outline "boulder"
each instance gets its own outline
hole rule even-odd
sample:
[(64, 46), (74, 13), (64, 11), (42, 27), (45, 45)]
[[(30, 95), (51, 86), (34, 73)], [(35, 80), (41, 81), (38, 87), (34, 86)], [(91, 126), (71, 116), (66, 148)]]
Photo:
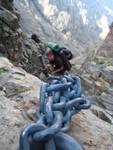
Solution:
[[(11, 99), (15, 97), (15, 95), (17, 100), (20, 96), (20, 102), (22, 97), (23, 97), (30, 100), (29, 97), (30, 95), (30, 97), (34, 98), (33, 97), (38, 99), (39, 90), (40, 86), (40, 80), (37, 78), (27, 73), (21, 68), (14, 67), (8, 60), (9, 59), (3, 58), (5, 57), (0, 57), (0, 86), (5, 88), (3, 88), (5, 91), (6, 97), (11, 98)], [(29, 96), (28, 97), (27, 94), (28, 93)]]
[(83, 111), (78, 114), (74, 117), (73, 118), (70, 130), (70, 134), (74, 137), (78, 139), (84, 146), (86, 149), (87, 150), (112, 150), (113, 148), (113, 133), (112, 135), (113, 130), (113, 126), (105, 122), (99, 118), (95, 116), (92, 112), (93, 111), (88, 110), (87, 111)]

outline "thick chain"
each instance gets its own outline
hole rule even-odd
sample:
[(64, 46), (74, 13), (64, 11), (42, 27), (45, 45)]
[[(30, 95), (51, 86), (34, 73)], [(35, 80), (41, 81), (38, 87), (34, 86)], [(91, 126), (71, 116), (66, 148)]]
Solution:
[(68, 132), (70, 125), (72, 116), (77, 113), (82, 109), (88, 109), (91, 105), (89, 101), (81, 97), (82, 91), (80, 78), (77, 76), (69, 75), (65, 75), (61, 77), (50, 77), (50, 82), (48, 83), (42, 83), (40, 90), (40, 105), (37, 106), (36, 113), (38, 120), (36, 123), (32, 124), (29, 125), (22, 130), (20, 137), (20, 146), (19, 150), (70, 150), (83, 150), (83, 147), (75, 140), (71, 137), (65, 133), (62, 132)]

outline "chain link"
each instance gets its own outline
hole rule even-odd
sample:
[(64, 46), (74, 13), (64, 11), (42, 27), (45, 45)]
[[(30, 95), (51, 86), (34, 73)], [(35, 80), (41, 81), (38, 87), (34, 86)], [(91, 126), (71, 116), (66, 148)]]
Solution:
[(36, 123), (32, 124), (29, 125), (22, 130), (20, 137), (20, 146), (19, 150), (64, 150), (62, 149), (69, 150), (83, 150), (83, 147), (75, 140), (71, 137), (65, 133), (62, 132), (67, 132), (69, 129), (72, 116), (77, 113), (82, 109), (87, 109), (91, 106), (90, 102), (82, 97), (81, 98), (82, 93), (81, 82), (79, 77), (78, 76), (70, 75), (65, 75), (61, 77), (55, 77), (53, 76), (49, 77), (50, 82), (49, 83), (45, 83), (43, 82), (40, 89), (40, 104), (41, 105), (37, 106), (36, 113), (38, 120)]

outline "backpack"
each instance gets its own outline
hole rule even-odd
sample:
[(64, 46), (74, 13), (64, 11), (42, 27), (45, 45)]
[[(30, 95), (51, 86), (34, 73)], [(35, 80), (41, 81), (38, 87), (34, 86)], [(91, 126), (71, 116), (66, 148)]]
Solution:
[(61, 51), (59, 55), (62, 57), (63, 62), (65, 70), (70, 71), (72, 66), (68, 59), (63, 51)]
[(71, 60), (73, 57), (73, 55), (71, 51), (64, 47), (61, 47), (60, 49), (60, 53), (62, 53), (66, 56), (68, 60)]

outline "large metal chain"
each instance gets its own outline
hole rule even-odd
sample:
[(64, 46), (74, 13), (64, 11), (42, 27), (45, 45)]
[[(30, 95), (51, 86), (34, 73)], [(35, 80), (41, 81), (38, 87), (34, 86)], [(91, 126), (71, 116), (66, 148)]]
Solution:
[(38, 120), (37, 122), (29, 125), (22, 130), (20, 137), (20, 145), (19, 150), (70, 150), (83, 150), (83, 147), (75, 140), (64, 132), (67, 132), (69, 129), (72, 116), (77, 113), (82, 109), (87, 109), (91, 106), (90, 102), (82, 97), (81, 96), (82, 93), (81, 84), (80, 78), (78, 76), (70, 75), (65, 75), (61, 77), (49, 77), (50, 81), (49, 83), (45, 83), (43, 82), (40, 89), (40, 104), (37, 106), (36, 113)]

